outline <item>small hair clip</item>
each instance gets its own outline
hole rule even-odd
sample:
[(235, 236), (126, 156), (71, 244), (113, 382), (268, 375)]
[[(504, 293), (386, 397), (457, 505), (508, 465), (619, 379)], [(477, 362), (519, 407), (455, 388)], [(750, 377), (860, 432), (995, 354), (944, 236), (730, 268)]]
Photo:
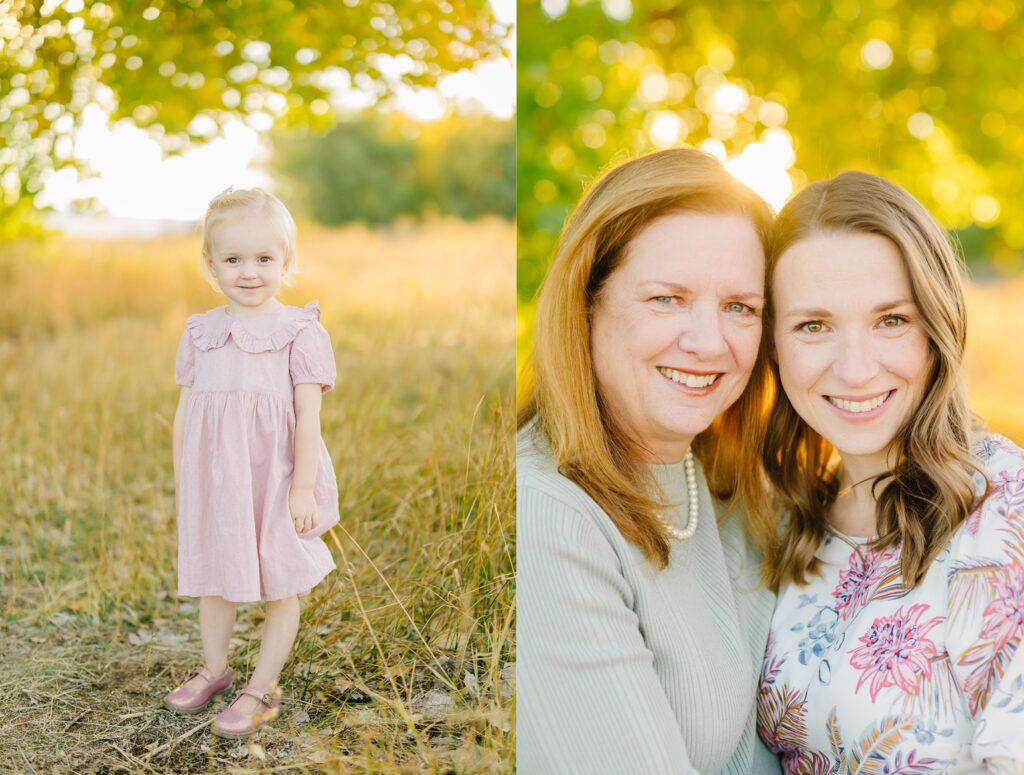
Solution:
[(212, 206), (215, 202), (221, 198), (234, 191), (233, 185), (229, 185), (229, 186), (219, 193), (213, 197), (210, 201), (209, 205)]

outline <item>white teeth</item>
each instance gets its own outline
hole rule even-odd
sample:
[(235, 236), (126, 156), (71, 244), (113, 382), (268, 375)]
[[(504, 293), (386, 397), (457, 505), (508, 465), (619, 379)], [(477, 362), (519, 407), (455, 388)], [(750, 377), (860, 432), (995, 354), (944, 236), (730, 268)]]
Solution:
[(860, 402), (854, 401), (849, 401), (828, 396), (828, 400), (835, 406), (841, 409), (855, 413), (863, 413), (874, 409), (881, 405), (891, 394), (892, 390), (869, 400)]
[(668, 368), (663, 367), (659, 367), (658, 370), (661, 374), (678, 383), (694, 388), (701, 388), (709, 386), (720, 376), (719, 374), (701, 375), (697, 375)]

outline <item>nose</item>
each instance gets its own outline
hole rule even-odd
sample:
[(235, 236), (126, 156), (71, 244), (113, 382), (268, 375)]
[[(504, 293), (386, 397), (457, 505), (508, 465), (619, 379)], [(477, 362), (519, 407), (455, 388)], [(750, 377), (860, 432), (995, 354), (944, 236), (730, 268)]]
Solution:
[(702, 305), (694, 307), (692, 315), (688, 316), (687, 327), (681, 334), (678, 341), (680, 349), (692, 353), (702, 360), (712, 360), (728, 353), (729, 347), (723, 335), (720, 318), (716, 307), (712, 305)]
[(844, 384), (854, 387), (866, 385), (872, 381), (879, 371), (879, 363), (869, 341), (864, 337), (856, 335), (851, 335), (841, 339), (833, 366), (834, 373)]

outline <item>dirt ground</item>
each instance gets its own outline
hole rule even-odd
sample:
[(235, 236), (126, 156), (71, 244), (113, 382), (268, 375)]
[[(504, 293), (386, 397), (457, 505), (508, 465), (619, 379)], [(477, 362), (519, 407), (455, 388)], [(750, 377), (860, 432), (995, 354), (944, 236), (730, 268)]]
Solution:
[[(58, 612), (49, 622), (34, 625), (19, 621), (0, 621), (3, 661), (0, 665), (0, 772), (100, 774), (112, 773), (293, 772), (494, 772), (504, 768), (491, 751), (474, 743), (472, 714), (426, 670), (405, 679), (415, 732), (407, 731), (408, 751), (376, 747), (374, 739), (394, 739), (396, 721), (386, 704), (373, 699), (374, 691), (355, 682), (339, 682), (325, 691), (317, 686), (316, 675), (290, 665), (283, 676), (284, 705), (282, 715), (248, 741), (222, 740), (209, 728), (215, 714), (231, 697), (219, 697), (208, 710), (194, 716), (175, 714), (162, 707), (162, 697), (199, 661), (200, 647), (192, 603), (184, 603), (179, 619), (128, 632), (88, 624), (85, 619)], [(251, 610), (240, 609), (234, 646), (253, 649), (258, 630)], [(233, 667), (245, 674), (246, 666), (233, 660)], [(443, 658), (440, 667), (451, 670), (452, 662)], [(420, 755), (408, 755), (419, 747)]]

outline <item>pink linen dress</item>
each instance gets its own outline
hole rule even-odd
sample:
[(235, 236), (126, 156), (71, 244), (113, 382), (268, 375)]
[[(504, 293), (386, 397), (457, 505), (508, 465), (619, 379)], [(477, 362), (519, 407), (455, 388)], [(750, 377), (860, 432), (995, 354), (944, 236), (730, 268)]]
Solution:
[(179, 536), (179, 596), (219, 596), (234, 602), (274, 600), (307, 593), (336, 566), (321, 536), (339, 520), (338, 493), (334, 469), (322, 439), (314, 490), (318, 526), (302, 536), (295, 531), (288, 503), (294, 460), (294, 384), (321, 383), (324, 393), (334, 387), (336, 367), (329, 336), (319, 321), (319, 309), (315, 300), (302, 308), (287, 306), (250, 318), (233, 318), (224, 306), (189, 318), (176, 355), (176, 384), (191, 388), (186, 405), (177, 504)]

